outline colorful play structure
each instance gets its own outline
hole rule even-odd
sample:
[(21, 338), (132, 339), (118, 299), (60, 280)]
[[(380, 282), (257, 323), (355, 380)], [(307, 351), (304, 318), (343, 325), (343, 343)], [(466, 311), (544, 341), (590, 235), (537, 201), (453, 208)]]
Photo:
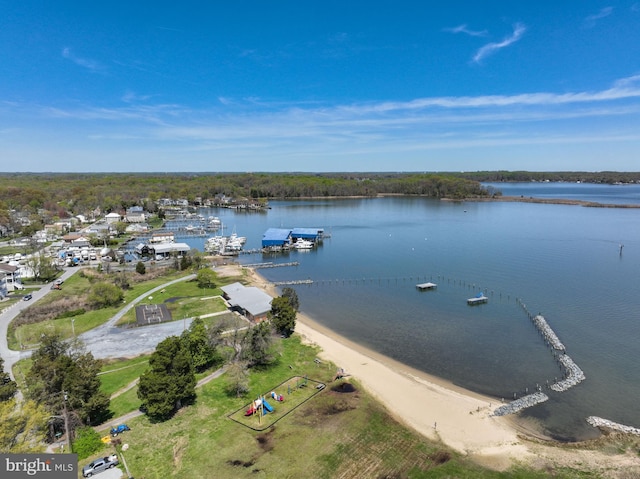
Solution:
[(245, 416), (250, 416), (254, 414), (258, 414), (260, 416), (266, 415), (268, 413), (274, 411), (273, 407), (263, 398), (265, 397), (260, 397), (252, 402), (249, 408), (245, 413)]

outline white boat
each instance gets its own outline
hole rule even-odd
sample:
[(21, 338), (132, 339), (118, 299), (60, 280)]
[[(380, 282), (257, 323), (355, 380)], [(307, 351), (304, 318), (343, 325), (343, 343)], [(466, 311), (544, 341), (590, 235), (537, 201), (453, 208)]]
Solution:
[(294, 248), (299, 249), (312, 249), (314, 245), (315, 244), (311, 241), (303, 239), (299, 239), (293, 244)]

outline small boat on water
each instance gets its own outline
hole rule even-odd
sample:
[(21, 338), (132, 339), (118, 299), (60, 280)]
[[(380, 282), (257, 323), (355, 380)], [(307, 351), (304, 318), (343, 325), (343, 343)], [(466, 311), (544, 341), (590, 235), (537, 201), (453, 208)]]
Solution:
[(425, 283), (417, 284), (416, 287), (417, 289), (422, 291), (427, 290), (435, 289), (437, 287), (437, 283), (427, 282)]

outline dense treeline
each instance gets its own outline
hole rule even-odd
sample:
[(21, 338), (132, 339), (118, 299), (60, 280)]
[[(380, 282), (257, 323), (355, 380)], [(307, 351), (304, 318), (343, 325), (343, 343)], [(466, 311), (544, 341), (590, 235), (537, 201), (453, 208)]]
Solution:
[(575, 182), (609, 184), (624, 183), (636, 183), (640, 182), (640, 172), (616, 172), (612, 171), (592, 172), (542, 172), (520, 171), (479, 171), (475, 172), (454, 172), (446, 174), (455, 177), (468, 179), (480, 182), (530, 182), (534, 181), (543, 182)]
[(379, 173), (301, 174), (260, 173), (144, 174), (36, 174), (17, 173), (0, 175), (0, 210), (12, 209), (21, 210), (27, 207), (34, 211), (43, 209), (63, 217), (67, 214), (84, 214), (97, 208), (104, 212), (116, 211), (135, 205), (143, 206), (149, 211), (155, 211), (155, 201), (161, 198), (183, 198), (192, 203), (199, 197), (205, 199), (221, 195), (236, 198), (242, 197), (260, 199), (347, 196), (372, 196), (383, 194), (423, 195), (438, 198), (460, 198), (487, 194), (476, 181), (450, 175), (409, 173), (403, 174)]

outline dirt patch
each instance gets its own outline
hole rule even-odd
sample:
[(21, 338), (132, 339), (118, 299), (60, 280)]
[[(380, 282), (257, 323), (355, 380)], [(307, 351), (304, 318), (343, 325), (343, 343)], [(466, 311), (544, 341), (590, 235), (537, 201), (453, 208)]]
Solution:
[(229, 460), (228, 459), (227, 464), (235, 467), (243, 467), (247, 468), (253, 466), (255, 462), (254, 460), (248, 461), (244, 461), (237, 459), (233, 460)]
[(436, 465), (440, 465), (445, 463), (451, 460), (451, 453), (447, 451), (440, 450), (428, 456), (431, 461)]
[(344, 382), (339, 384), (332, 387), (331, 390), (338, 393), (352, 393), (357, 392), (357, 390), (352, 384), (347, 382)]
[(356, 409), (355, 405), (348, 401), (341, 400), (337, 400), (327, 405), (318, 412), (325, 416), (329, 416), (345, 412), (351, 410)]
[(275, 426), (265, 433), (257, 435), (256, 440), (258, 444), (264, 452), (270, 452), (274, 447), (274, 443), (273, 434), (275, 430)]

